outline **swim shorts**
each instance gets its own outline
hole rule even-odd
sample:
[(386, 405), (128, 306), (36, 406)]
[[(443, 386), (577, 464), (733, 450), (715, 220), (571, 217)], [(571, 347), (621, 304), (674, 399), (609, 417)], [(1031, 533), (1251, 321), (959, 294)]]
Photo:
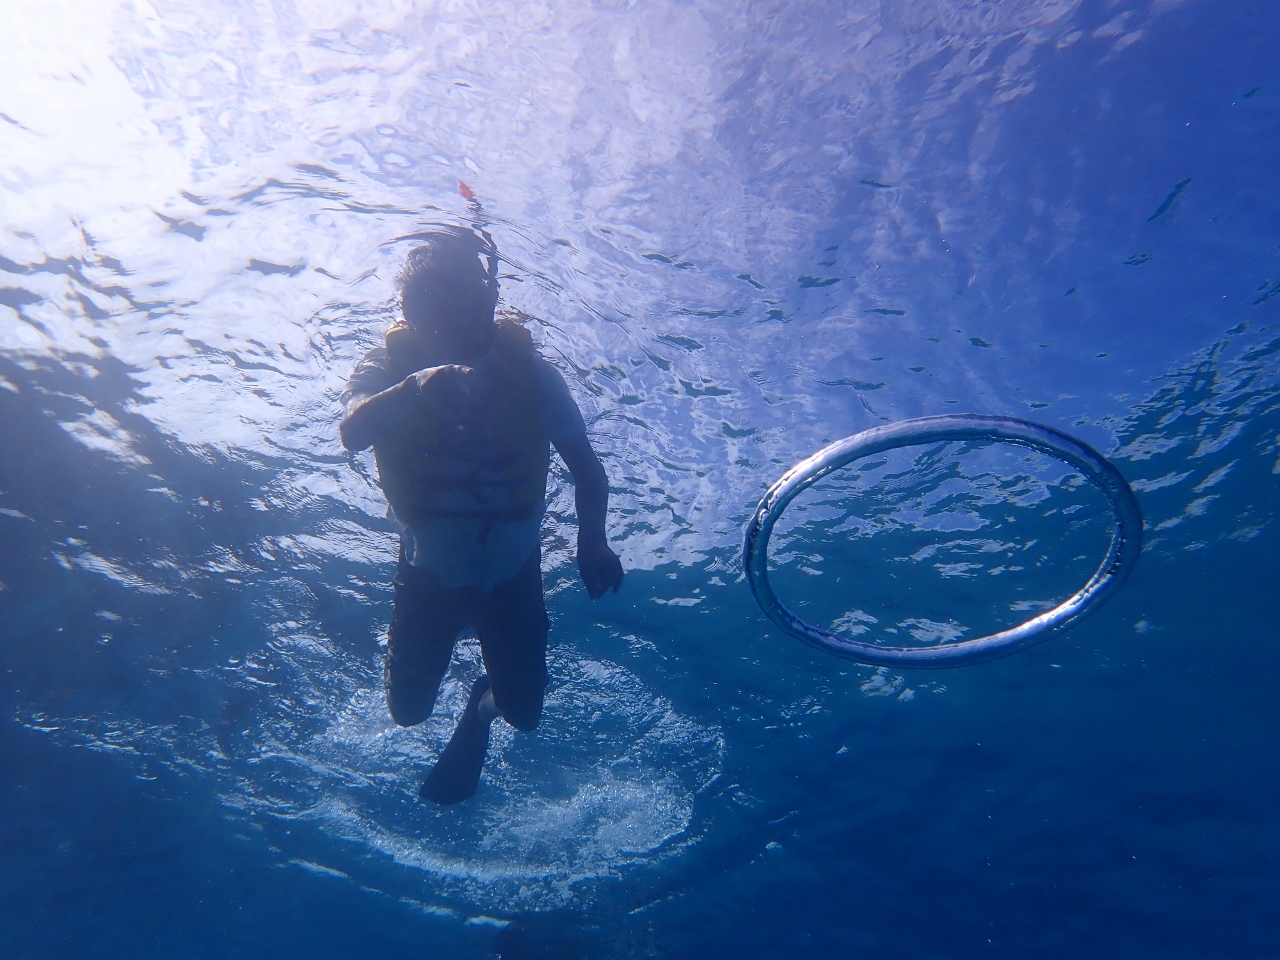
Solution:
[(485, 668), (491, 680), (494, 701), (506, 721), (521, 731), (535, 728), (540, 717), (547, 678), (545, 657), (548, 622), (544, 605), (540, 549), (535, 549), (518, 573), (487, 591), (471, 586), (445, 588), (432, 572), (408, 564), (402, 553), (394, 582), (395, 600), (389, 635), (385, 677), (390, 713), (399, 726), (411, 726), (427, 719), (432, 711), (458, 635), (470, 625), (479, 638)]

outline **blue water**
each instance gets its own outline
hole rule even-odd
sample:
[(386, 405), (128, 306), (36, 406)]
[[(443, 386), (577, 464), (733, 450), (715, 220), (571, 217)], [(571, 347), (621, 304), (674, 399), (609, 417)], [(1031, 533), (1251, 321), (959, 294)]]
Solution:
[[(1264, 958), (1280, 943), (1278, 545), (1280, 498), (1280, 14), (1271, 3), (1202, 0), (756, 4), (468, 3), (14, 1), (0, 17), (0, 362), (0, 957), (685, 958), (796, 956)], [(393, 276), (423, 225), (467, 214), (457, 181), (474, 189), (505, 259), (501, 291), (569, 381), (613, 485), (610, 534), (629, 571), (622, 593), (591, 603), (573, 573), (573, 488), (555, 467), (544, 547), (553, 648), (546, 720), (533, 736), (498, 727), (480, 793), (458, 808), (430, 809), (414, 796), (479, 671), (478, 648), (464, 641), (432, 722), (405, 732), (387, 717), (380, 676), (396, 547), (370, 457), (347, 458), (337, 439), (338, 396), (355, 362), (391, 321)], [(1024, 416), (1073, 433), (1108, 454), (1134, 486), (1146, 517), (1146, 550), (1128, 586), (1093, 617), (1029, 652), (964, 670), (897, 673), (828, 657), (778, 633), (753, 604), (737, 558), (743, 524), (770, 482), (823, 444), (882, 422), (955, 411)], [(894, 643), (942, 643), (1011, 625), (1066, 597), (1086, 579), (1108, 542), (1106, 504), (1070, 470), (1013, 447), (951, 446), (905, 450), (824, 481), (797, 501), (774, 534), (774, 583), (786, 603), (823, 627)]]

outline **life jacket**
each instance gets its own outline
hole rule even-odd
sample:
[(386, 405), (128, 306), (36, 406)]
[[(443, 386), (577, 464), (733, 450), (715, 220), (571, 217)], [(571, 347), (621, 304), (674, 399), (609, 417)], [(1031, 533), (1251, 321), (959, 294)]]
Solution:
[[(480, 389), (470, 405), (462, 430), (425, 404), (407, 414), (389, 434), (373, 446), (383, 490), (398, 519), (412, 528), (438, 517), (467, 517), (492, 521), (524, 519), (539, 515), (544, 505), (551, 446), (541, 421), (536, 371), (540, 358), (527, 330), (508, 315), (496, 316), (493, 354), (486, 360)], [(397, 382), (417, 371), (441, 363), (404, 322), (398, 322), (386, 332), (386, 345), (391, 372)]]

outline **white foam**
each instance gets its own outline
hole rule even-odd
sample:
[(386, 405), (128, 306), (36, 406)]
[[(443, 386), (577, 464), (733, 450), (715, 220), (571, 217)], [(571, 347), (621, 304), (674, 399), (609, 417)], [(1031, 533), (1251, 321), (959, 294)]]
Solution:
[[(258, 770), (234, 785), (241, 796), (225, 798), (235, 807), (315, 822), (322, 832), (428, 876), (432, 899), (455, 896), (480, 909), (546, 909), (574, 903), (589, 882), (621, 876), (628, 867), (666, 856), (688, 840), (696, 793), (718, 776), (724, 750), (722, 734), (680, 715), (625, 668), (602, 661), (577, 658), (563, 649), (551, 659), (553, 682), (538, 732), (518, 735), (502, 722), (495, 724), (488, 760), (477, 796), (461, 805), (441, 808), (419, 801), (416, 789), (448, 737), (466, 698), (466, 685), (455, 677), (446, 679), (434, 717), (416, 729), (399, 728), (389, 719), (381, 689), (357, 688), (323, 729), (305, 739), (258, 755)], [(464, 670), (474, 673), (475, 641), (460, 645)]]

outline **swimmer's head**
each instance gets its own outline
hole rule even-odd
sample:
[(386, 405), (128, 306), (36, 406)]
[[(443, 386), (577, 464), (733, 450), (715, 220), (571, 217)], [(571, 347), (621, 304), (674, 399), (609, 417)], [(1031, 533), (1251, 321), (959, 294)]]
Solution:
[(398, 277), (401, 307), (406, 323), (451, 362), (466, 362), (483, 354), (491, 344), (494, 330), (493, 317), (498, 295), (496, 248), (488, 237), (460, 227), (442, 227), (426, 235), (424, 243), (410, 251), (404, 267)]

